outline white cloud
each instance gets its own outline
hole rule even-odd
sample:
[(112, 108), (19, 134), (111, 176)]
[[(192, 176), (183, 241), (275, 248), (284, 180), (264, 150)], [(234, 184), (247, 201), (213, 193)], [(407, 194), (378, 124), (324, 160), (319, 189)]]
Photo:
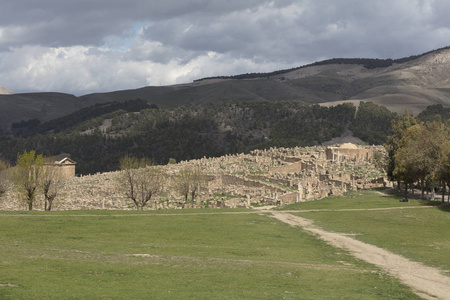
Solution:
[(0, 63), (0, 82), (12, 90), (17, 91), (27, 86), (25, 91), (57, 91), (75, 94), (79, 95), (94, 92), (108, 91), (142, 87), (148, 85), (166, 85), (178, 83), (185, 83), (201, 77), (213, 76), (218, 74), (229, 75), (248, 70), (257, 71), (264, 69), (268, 71), (274, 69), (275, 65), (258, 65), (248, 59), (236, 59), (228, 55), (223, 55), (211, 52), (198, 56), (187, 63), (183, 63), (175, 59), (162, 63), (154, 62), (150, 59), (136, 60), (129, 60), (129, 54), (97, 48), (78, 46), (70, 47), (48, 48), (37, 46), (27, 46), (20, 48), (14, 48), (11, 52), (3, 53)]
[(0, 11), (0, 85), (16, 91), (59, 91), (80, 94), (142, 87), (146, 85), (163, 85), (187, 82), (203, 77), (278, 70), (333, 57), (359, 57), (396, 58), (420, 53), (448, 45), (450, 38), (450, 20), (446, 14), (450, 7), (447, 0), (384, 0), (370, 1), (348, 0), (273, 0), (194, 0), (190, 1), (170, 0), (163, 1), (133, 0), (81, 0), (74, 2), (55, 0), (22, 0), (2, 3)]

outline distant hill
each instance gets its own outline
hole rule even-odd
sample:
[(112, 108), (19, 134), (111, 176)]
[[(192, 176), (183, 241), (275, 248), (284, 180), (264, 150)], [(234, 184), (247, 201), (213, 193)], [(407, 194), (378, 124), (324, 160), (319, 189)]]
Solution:
[(0, 86), (0, 95), (6, 95), (13, 94), (15, 93), (10, 90), (4, 87)]
[(11, 124), (23, 120), (37, 119), (41, 121), (48, 121), (65, 115), (78, 110), (86, 106), (90, 105), (81, 99), (73, 95), (58, 93), (31, 93), (27, 94), (0, 95), (0, 133), (11, 133)]
[(137, 89), (91, 94), (78, 97), (66, 94), (54, 93), (0, 95), (0, 133), (11, 133), (11, 123), (32, 119), (46, 121), (66, 115), (93, 104), (136, 99), (141, 99), (157, 105), (161, 108), (172, 108), (183, 105), (211, 103), (228, 100), (253, 102), (254, 101), (278, 101), (291, 100), (330, 106), (346, 102), (350, 102), (358, 105), (360, 101), (370, 101), (376, 104), (385, 106), (392, 111), (402, 114), (405, 109), (416, 115), (430, 105), (439, 104), (445, 107), (450, 107), (450, 49), (447, 47), (422, 54), (400, 59), (359, 59), (339, 58), (327, 60), (300, 67), (268, 73), (243, 74), (234, 76), (205, 78), (186, 84), (156, 87), (145, 87)]
[(154, 103), (163, 108), (175, 107), (181, 105), (208, 103), (227, 100), (242, 101), (259, 101), (263, 100), (274, 101), (294, 100), (309, 103), (319, 103), (327, 106), (345, 102), (350, 102), (357, 104), (361, 101), (370, 101), (379, 105), (384, 105), (392, 111), (402, 114), (405, 109), (416, 115), (425, 109), (428, 105), (439, 104), (450, 108), (450, 48), (447, 47), (422, 54), (399, 59), (331, 59), (301, 67), (267, 73), (244, 74), (227, 77), (223, 76), (200, 79), (188, 84), (160, 87), (149, 87), (133, 90), (88, 95), (81, 97), (88, 101), (114, 101), (126, 99), (140, 98)]

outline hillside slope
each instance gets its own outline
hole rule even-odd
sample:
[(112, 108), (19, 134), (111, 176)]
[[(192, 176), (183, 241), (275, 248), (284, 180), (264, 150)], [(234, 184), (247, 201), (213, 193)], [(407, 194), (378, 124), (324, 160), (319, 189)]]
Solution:
[(137, 89), (91, 94), (79, 97), (58, 93), (45, 93), (0, 95), (0, 133), (11, 133), (11, 124), (22, 120), (37, 119), (44, 121), (63, 116), (93, 104), (134, 99), (140, 98), (155, 104), (162, 108), (174, 108), (182, 105), (201, 104), (227, 100), (252, 102), (265, 100), (270, 101), (280, 101), (291, 100), (328, 106), (346, 102), (357, 104), (361, 101), (370, 101), (376, 104), (385, 106), (392, 111), (402, 114), (407, 109), (416, 115), (432, 104), (439, 104), (450, 108), (450, 48), (447, 47), (416, 56), (394, 60), (362, 59), (332, 59), (293, 69), (259, 74), (246, 74), (228, 77), (221, 77), (202, 79), (186, 84), (156, 87), (145, 87)]
[(11, 129), (11, 124), (22, 120), (37, 119), (41, 121), (47, 121), (67, 114), (76, 111), (90, 104), (73, 95), (58, 93), (30, 93), (28, 94), (0, 95), (0, 133), (9, 133)]
[(88, 95), (81, 97), (88, 101), (109, 101), (129, 99), (138, 97), (156, 104), (161, 107), (175, 107), (181, 105), (199, 104), (227, 100), (242, 101), (258, 101), (262, 100), (275, 101), (291, 100), (328, 105), (338, 101), (358, 103), (362, 100), (386, 106), (391, 110), (401, 114), (407, 109), (416, 115), (430, 105), (435, 104), (441, 104), (446, 107), (450, 107), (450, 48), (444, 48), (410, 58), (391, 60), (334, 59), (294, 69), (263, 74), (246, 74), (228, 77), (221, 77), (202, 79), (189, 84), (178, 85), (163, 87), (148, 87), (135, 90), (113, 92), (109, 93)]

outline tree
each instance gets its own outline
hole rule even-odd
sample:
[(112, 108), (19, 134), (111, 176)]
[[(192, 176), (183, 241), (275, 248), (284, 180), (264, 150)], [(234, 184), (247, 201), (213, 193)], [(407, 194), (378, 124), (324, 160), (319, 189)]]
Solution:
[(127, 197), (132, 200), (137, 210), (143, 210), (146, 205), (152, 198), (154, 196), (162, 190), (162, 173), (155, 167), (151, 161), (145, 158), (139, 159), (127, 155), (120, 160), (121, 176), (118, 178), (121, 185), (126, 191), (125, 193)]
[(359, 105), (358, 110), (355, 117), (352, 121), (349, 128), (355, 136), (360, 138), (370, 144), (382, 144), (386, 142), (388, 135), (392, 133), (391, 120), (398, 120), (398, 115), (390, 111), (384, 106), (380, 106), (370, 102), (361, 102)]
[(60, 184), (62, 179), (61, 174), (57, 168), (52, 166), (44, 166), (41, 176), (41, 184), (42, 190), (44, 197), (44, 209), (47, 211), (51, 211), (53, 202), (58, 194)]
[(437, 171), (437, 180), (441, 183), (442, 187), (442, 202), (444, 202), (445, 197), (446, 185), (449, 189), (448, 194), (448, 201), (450, 204), (450, 141), (447, 136), (450, 136), (450, 121), (447, 121), (446, 125), (443, 132), (444, 140), (441, 145), (441, 154), (440, 159), (438, 163), (439, 167)]
[(8, 172), (9, 164), (0, 159), (0, 198), (6, 193), (8, 186), (8, 182), (9, 174), (6, 172)]
[(403, 137), (405, 133), (406, 129), (416, 124), (416, 120), (406, 111), (401, 119), (397, 121), (393, 120), (391, 121), (392, 133), (388, 138), (387, 142), (385, 145), (386, 150), (388, 154), (388, 160), (386, 166), (386, 170), (389, 180), (397, 180), (397, 185), (400, 189), (400, 184), (401, 177), (394, 175), (394, 171), (396, 167), (395, 160), (395, 155), (399, 148), (400, 141)]
[(442, 183), (442, 179), (445, 178), (445, 171), (442, 170), (446, 164), (445, 157), (445, 146), (449, 139), (450, 133), (446, 125), (441, 122), (441, 115), (436, 115), (433, 122), (427, 122), (425, 126), (426, 130), (425, 135), (422, 139), (422, 146), (428, 161), (427, 170), (428, 174), (426, 176), (427, 190), (432, 190), (432, 197), (434, 200), (434, 195), (435, 187)]
[(433, 169), (436, 159), (434, 152), (434, 147), (432, 147), (431, 136), (426, 127), (422, 124), (417, 124), (407, 129), (399, 144), (399, 148), (395, 156), (395, 166), (394, 174), (400, 178), (406, 183), (412, 183), (420, 180), (422, 199), (424, 195), (424, 189), (426, 180), (432, 178)]
[[(412, 146), (411, 147), (412, 142), (407, 139), (415, 133), (411, 129), (409, 134), (405, 134), (405, 136), (400, 140), (398, 149), (394, 154), (394, 164), (393, 177), (399, 181), (397, 182), (403, 181), (405, 185), (405, 195), (407, 192), (408, 184), (414, 183), (417, 179), (414, 161), (414, 150)], [(417, 124), (413, 126), (418, 126)]]
[(441, 180), (443, 193), (442, 198), (442, 202), (444, 202), (444, 200), (446, 187), (447, 185), (449, 189), (448, 194), (448, 201), (450, 204), (450, 141), (447, 141), (443, 146), (443, 154), (441, 160), (441, 167), (439, 171), (439, 176), (440, 180)]
[(27, 205), (28, 210), (32, 210), (35, 199), (35, 195), (40, 183), (41, 176), (43, 168), (43, 164), (44, 160), (42, 155), (36, 155), (36, 151), (32, 150), (28, 152), (25, 150), (23, 154), (19, 154), (17, 158), (16, 167), (14, 174), (14, 182), (18, 190), (19, 194), (23, 196)]
[(191, 203), (194, 203), (196, 197), (203, 183), (203, 174), (198, 166), (193, 168), (185, 168), (179, 171), (179, 172), (175, 179), (176, 183), (176, 187), (181, 195), (184, 197), (185, 203), (189, 203), (189, 195), (191, 198)]
[(185, 203), (188, 203), (188, 200), (190, 188), (190, 176), (191, 170), (187, 168), (180, 170), (176, 177), (175, 178), (175, 185), (180, 194), (184, 197)]
[(394, 163), (395, 167), (393, 173), (398, 178), (406, 183), (420, 182), (422, 199), (423, 198), (425, 189), (430, 190), (434, 193), (434, 189), (445, 177), (443, 155), (449, 134), (445, 125), (440, 122), (439, 116), (435, 121), (431, 122), (415, 124), (404, 131), (402, 137), (398, 143), (398, 148), (394, 156)]
[(201, 171), (199, 167), (197, 167), (193, 169), (191, 175), (191, 181), (190, 179), (191, 185), (190, 189), (191, 199), (192, 203), (194, 203), (196, 196), (203, 184), (203, 176)]

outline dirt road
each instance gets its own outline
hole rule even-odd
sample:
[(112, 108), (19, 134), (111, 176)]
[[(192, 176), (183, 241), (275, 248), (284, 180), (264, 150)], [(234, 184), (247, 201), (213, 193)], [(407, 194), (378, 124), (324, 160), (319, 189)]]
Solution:
[(416, 294), (426, 299), (450, 299), (450, 277), (441, 274), (439, 270), (407, 259), (401, 256), (375, 246), (361, 242), (343, 234), (335, 233), (326, 231), (317, 226), (310, 220), (287, 213), (281, 212), (272, 212), (275, 218), (292, 226), (298, 226), (314, 234), (331, 245), (347, 250), (356, 257), (381, 268), (400, 280), (403, 283), (411, 287)]

